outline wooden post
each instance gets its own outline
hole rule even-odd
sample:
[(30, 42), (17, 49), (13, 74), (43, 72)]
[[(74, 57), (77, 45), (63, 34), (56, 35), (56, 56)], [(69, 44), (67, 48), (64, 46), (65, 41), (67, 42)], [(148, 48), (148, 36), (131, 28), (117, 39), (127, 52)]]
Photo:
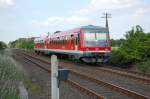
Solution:
[(57, 56), (56, 55), (52, 55), (51, 58), (51, 99), (59, 99), (59, 93), (58, 82), (58, 78), (57, 80), (58, 76), (58, 63)]

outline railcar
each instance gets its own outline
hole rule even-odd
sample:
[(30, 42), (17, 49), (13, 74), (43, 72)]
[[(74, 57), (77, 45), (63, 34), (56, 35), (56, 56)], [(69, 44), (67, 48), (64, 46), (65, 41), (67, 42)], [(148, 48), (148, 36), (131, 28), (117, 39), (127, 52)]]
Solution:
[(108, 58), (110, 55), (111, 49), (109, 35), (106, 28), (104, 27), (89, 25), (87, 26), (82, 26), (78, 28), (73, 29), (66, 31), (61, 32), (61, 31), (54, 33), (43, 38), (39, 38), (35, 39), (35, 44), (34, 49), (36, 53), (57, 54), (64, 54), (74, 59), (83, 61), (87, 63), (93, 63), (102, 62), (106, 62)]

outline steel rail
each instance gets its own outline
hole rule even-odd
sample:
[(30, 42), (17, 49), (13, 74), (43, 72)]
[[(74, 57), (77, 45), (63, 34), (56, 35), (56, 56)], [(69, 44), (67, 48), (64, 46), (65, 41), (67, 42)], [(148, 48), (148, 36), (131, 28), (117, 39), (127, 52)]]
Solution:
[[(109, 83), (99, 80), (95, 79), (96, 78), (90, 77), (85, 75), (75, 71), (76, 70), (71, 70), (71, 73), (82, 77), (85, 78), (90, 79), (88, 80), (93, 81), (99, 84), (105, 84), (105, 85), (113, 90), (117, 90), (115, 91), (125, 94), (129, 96), (131, 96), (138, 99), (150, 99), (150, 97), (142, 95), (142, 94), (129, 90), (118, 86), (113, 84)], [(38, 58), (36, 57), (31, 56), (27, 54), (26, 55), (28, 56), (43, 62), (48, 64), (50, 63), (46, 61)], [(43, 68), (42, 65), (41, 67)]]
[[(93, 91), (87, 88), (81, 86), (77, 83), (69, 79), (70, 80), (64, 81), (67, 83), (78, 89), (78, 90), (83, 92), (90, 96), (94, 99), (106, 99), (104, 97), (99, 95)], [(33, 63), (37, 66), (39, 67), (50, 74), (51, 74), (51, 70), (46, 68), (35, 62), (28, 58), (29, 57), (24, 56), (24, 58)]]
[[(142, 81), (143, 82), (150, 83), (150, 79), (147, 77), (140, 76), (136, 76), (136, 73), (135, 75), (133, 71), (133, 74), (131, 73), (126, 72), (122, 71), (116, 70), (105, 68), (98, 68), (96, 69), (108, 72), (114, 73), (118, 75), (119, 75), (130, 78)], [(41, 59), (40, 59), (36, 57), (29, 55), (25, 53), (22, 54), (24, 54), (37, 59), (38, 60), (39, 60), (45, 63), (51, 63), (45, 60)]]
[(147, 77), (139, 76), (138, 74), (138, 76), (135, 74), (130, 73), (122, 71), (110, 69), (108, 68), (98, 68), (96, 69), (100, 70), (113, 73), (126, 77), (130, 77), (130, 78), (138, 80), (143, 82), (150, 83), (150, 79)]
[(119, 92), (123, 94), (127, 94), (125, 95), (131, 96), (137, 99), (150, 99), (150, 97), (142, 95), (142, 94), (129, 90), (122, 87), (120, 87), (116, 85), (106, 82), (102, 81), (103, 80), (98, 80), (92, 77), (87, 76), (82, 74), (75, 71), (72, 71), (70, 72), (81, 77), (86, 78), (99, 84), (103, 84), (112, 89), (113, 90), (117, 90), (115, 91)]

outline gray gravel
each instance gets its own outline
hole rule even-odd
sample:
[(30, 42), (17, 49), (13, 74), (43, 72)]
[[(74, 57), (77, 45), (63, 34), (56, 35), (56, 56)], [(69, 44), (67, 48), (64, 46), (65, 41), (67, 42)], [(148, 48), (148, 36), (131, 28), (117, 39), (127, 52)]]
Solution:
[(76, 70), (79, 72), (80, 72), (93, 77), (97, 79), (105, 81), (119, 86), (130, 90), (135, 91), (144, 95), (146, 95), (150, 97), (150, 84), (141, 82), (139, 82), (136, 80), (126, 77), (114, 74), (115, 73), (110, 73), (103, 71), (97, 70), (93, 67), (83, 66), (77, 65), (77, 63), (70, 65), (71, 64), (66, 62), (64, 63), (60, 63), (62, 64), (68, 68)]
[[(71, 62), (66, 63), (68, 62), (63, 62), (60, 61), (59, 65), (60, 64), (67, 67), (68, 68), (70, 68), (76, 70), (80, 72), (91, 76), (101, 80), (106, 81), (110, 83), (112, 83), (116, 85), (118, 85), (122, 87), (127, 88), (127, 89), (135, 91), (145, 95), (150, 96), (150, 84), (138, 82), (137, 80), (134, 80), (126, 77), (120, 76), (117, 75), (112, 73), (108, 73), (103, 71), (96, 70), (94, 67), (90, 67), (90, 68), (87, 66), (86, 65), (80, 66), (82, 64), (73, 62), (69, 63)], [(43, 58), (42, 56), (41, 58)]]
[[(40, 68), (31, 63), (27, 61), (24, 61), (21, 56), (15, 57), (16, 60), (21, 64), (22, 64), (23, 69), (26, 71), (31, 78), (33, 83), (39, 86), (40, 88), (40, 92), (34, 93), (30, 93), (29, 91), (29, 99), (51, 99), (51, 84), (50, 86), (51, 81), (49, 80), (51, 80), (50, 75)], [(79, 92), (77, 89), (69, 85), (64, 82), (61, 82), (60, 89), (60, 99), (92, 99), (90, 98), (89, 97), (89, 96), (84, 94), (84, 93)]]
[(83, 86), (84, 86), (89, 89), (99, 94), (99, 95), (103, 95), (102, 96), (107, 98), (108, 99), (133, 99), (129, 97), (119, 93), (115, 91), (110, 90), (112, 89), (106, 88), (108, 87), (104, 85), (100, 85), (96, 83), (92, 82), (87, 79), (83, 79), (82, 77), (78, 77), (74, 75), (70, 75), (70, 79), (72, 79), (72, 80), (77, 82), (81, 84)]

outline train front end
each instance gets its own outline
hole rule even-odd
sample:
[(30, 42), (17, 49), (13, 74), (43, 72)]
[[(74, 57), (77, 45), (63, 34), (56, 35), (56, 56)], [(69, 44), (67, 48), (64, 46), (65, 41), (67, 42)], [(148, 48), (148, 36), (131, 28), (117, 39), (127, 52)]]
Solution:
[(101, 62), (99, 63), (107, 62), (109, 55), (110, 57), (111, 49), (109, 35), (109, 34), (106, 28), (103, 27), (90, 25), (91, 26), (86, 26), (82, 28), (82, 43), (83, 57), (82, 55), (81, 60), (87, 63), (97, 63)]

